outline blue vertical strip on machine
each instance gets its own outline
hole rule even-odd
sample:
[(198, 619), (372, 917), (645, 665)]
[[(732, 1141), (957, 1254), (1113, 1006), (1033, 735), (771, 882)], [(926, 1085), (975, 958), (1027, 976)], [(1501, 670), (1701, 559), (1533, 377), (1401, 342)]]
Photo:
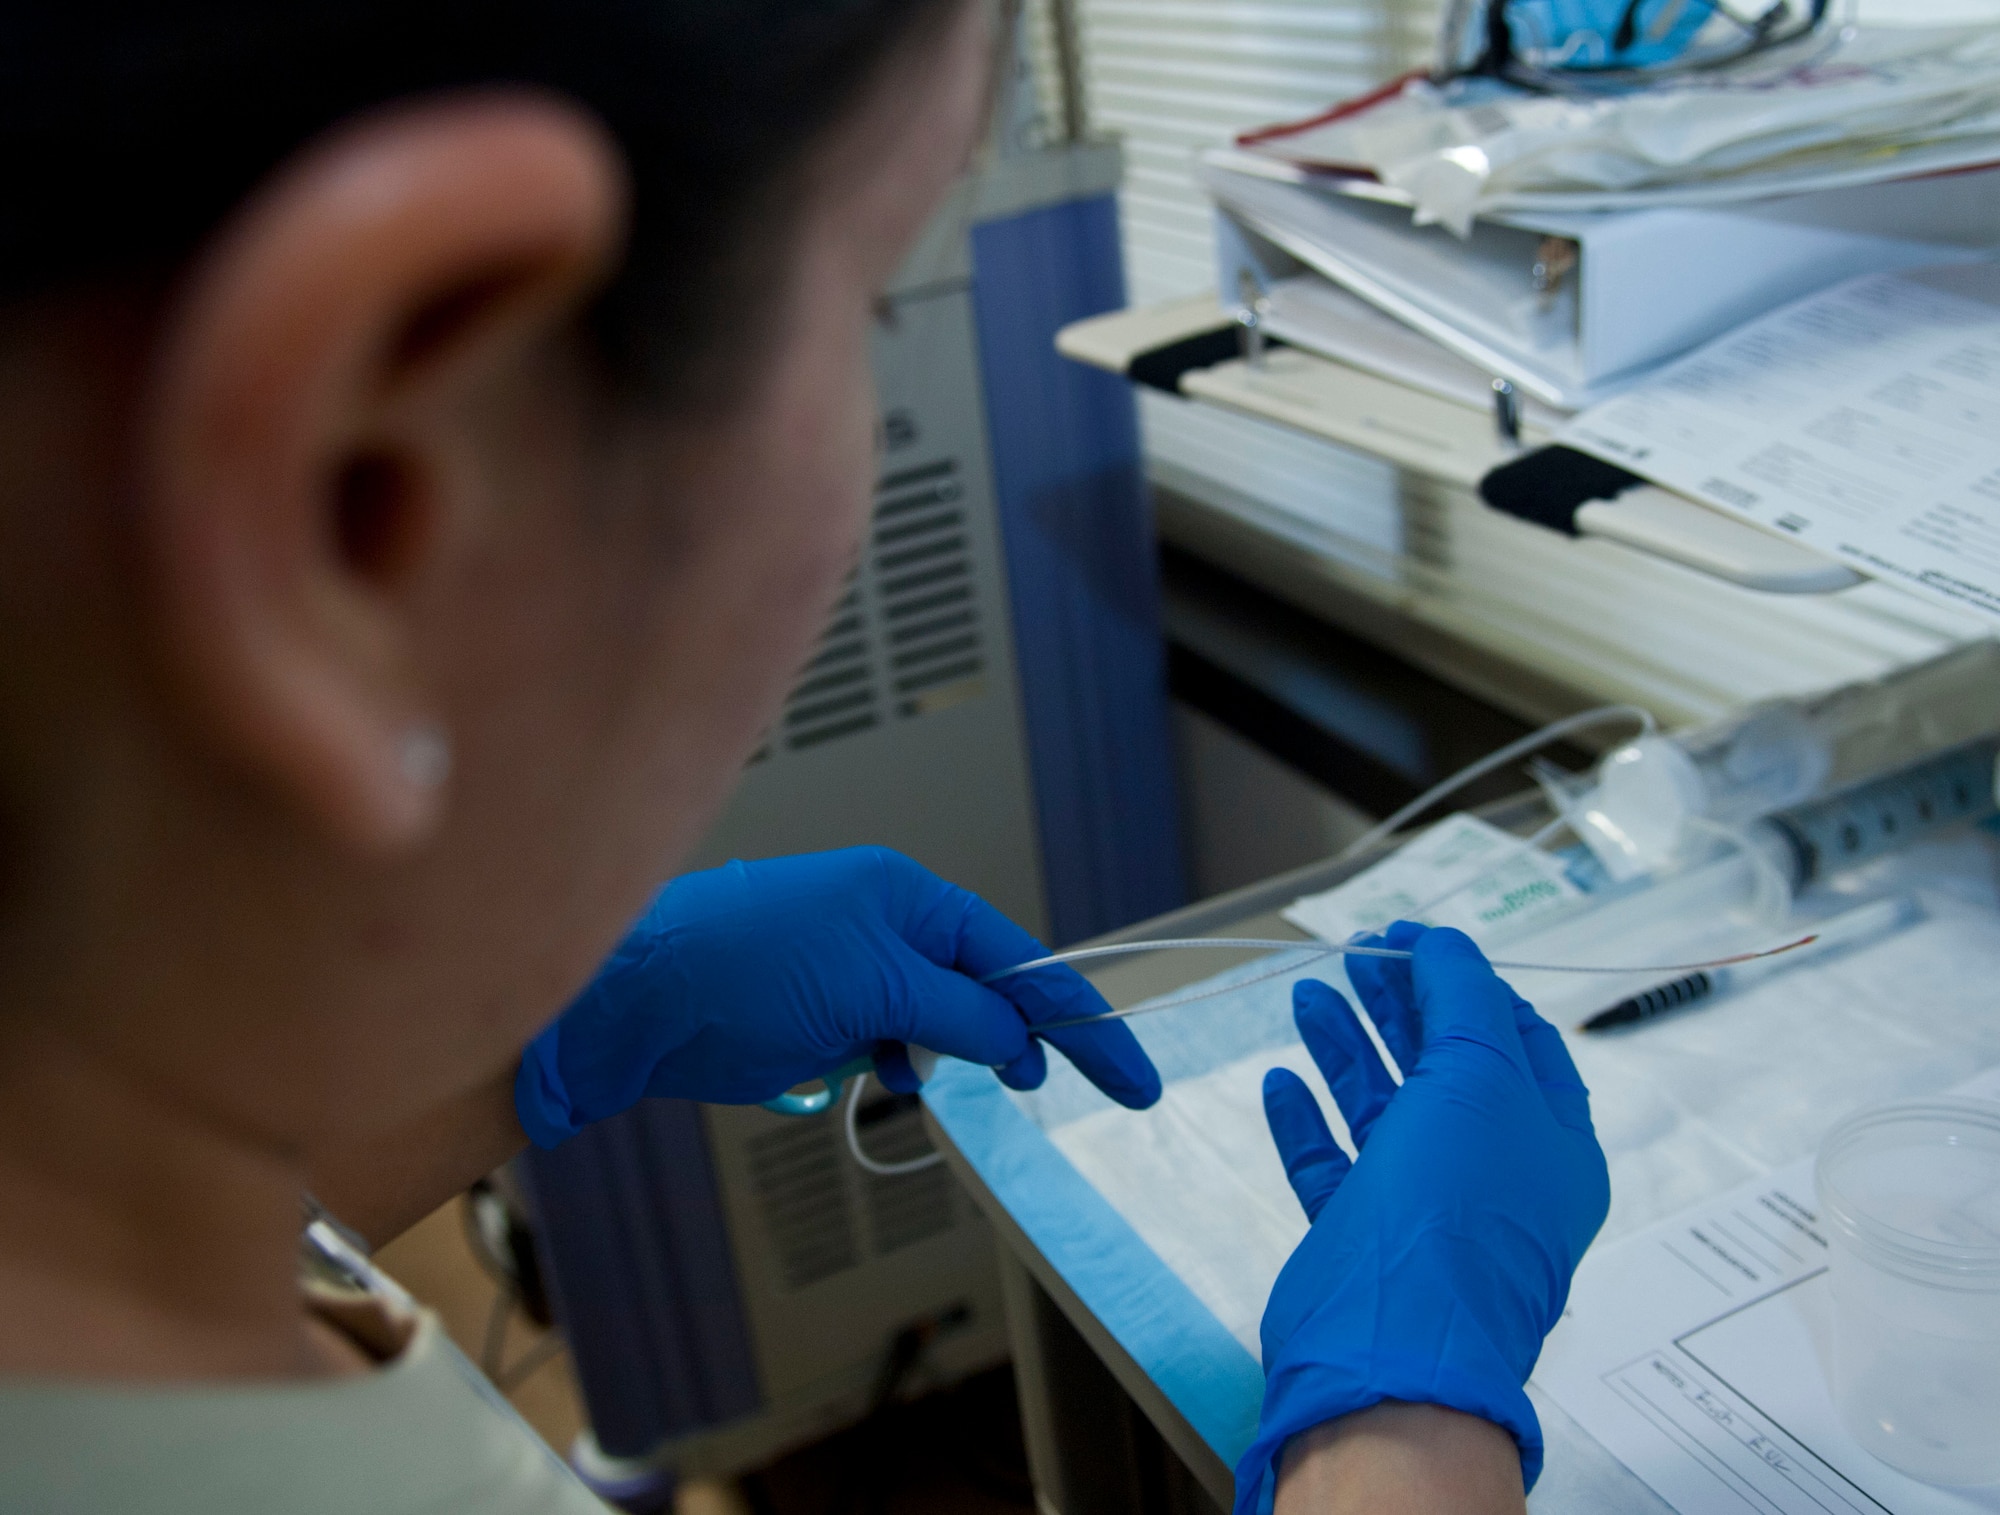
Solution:
[(1143, 476), (1135, 402), (1124, 379), (1061, 358), (1053, 344), (1060, 327), (1125, 305), (1115, 199), (1108, 194), (1043, 206), (973, 228), (974, 303), (990, 440), (1053, 941), (1066, 944), (1175, 907), (1185, 900), (1152, 520)]
[(763, 1404), (700, 1108), (685, 1100), (648, 1099), (617, 1117), (595, 1124), (552, 1151), (531, 1150), (521, 1159), (551, 1283), (599, 1447), (613, 1456), (640, 1458), (666, 1439), (755, 1412)]

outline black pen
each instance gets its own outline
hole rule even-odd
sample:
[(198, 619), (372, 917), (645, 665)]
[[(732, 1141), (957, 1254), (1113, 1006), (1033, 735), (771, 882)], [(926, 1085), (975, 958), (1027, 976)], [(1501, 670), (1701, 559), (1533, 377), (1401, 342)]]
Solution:
[(1813, 939), (1791, 952), (1732, 965), (1696, 971), (1653, 986), (1585, 1019), (1577, 1029), (1586, 1032), (1598, 1032), (1637, 1024), (1733, 989), (1743, 987), (1790, 965), (1811, 960), (1897, 928), (1917, 918), (1920, 912), (1912, 896), (1895, 896), (1850, 910), (1815, 926)]

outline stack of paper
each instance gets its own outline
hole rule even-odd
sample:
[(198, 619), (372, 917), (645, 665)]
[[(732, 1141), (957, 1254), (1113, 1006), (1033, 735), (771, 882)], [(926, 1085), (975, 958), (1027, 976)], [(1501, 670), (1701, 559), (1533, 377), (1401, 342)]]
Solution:
[[(1828, 1239), (1813, 1181), (1812, 1160), (1806, 1158), (1587, 1256), (1574, 1282), (1568, 1308), (1537, 1363), (1535, 1380), (1578, 1424), (1682, 1515), (1962, 1515), (2000, 1510), (2000, 1487), (1955, 1490), (1922, 1485), (1872, 1458), (1840, 1425), (1827, 1385), (1832, 1306), (1827, 1283)], [(1988, 1072), (1952, 1092), (2000, 1099), (2000, 1072)]]
[(2000, 32), (1990, 27), (1878, 27), (1845, 28), (1801, 67), (1794, 53), (1776, 67), (1759, 58), (1631, 92), (1580, 97), (1536, 94), (1482, 78), (1455, 80), (1441, 87), (1419, 76), (1311, 119), (1247, 133), (1238, 145), (1268, 163), (1365, 177), (1406, 197), (1424, 220), (1440, 220), (1464, 233), (1477, 215), (1522, 209), (1580, 211), (1737, 202), (2000, 162)]
[(1558, 438), (1686, 495), (1794, 537), (1831, 557), (1935, 600), (2000, 618), (2000, 264), (1991, 262), (1860, 279), (1783, 308), (1686, 358), (1645, 386), (1577, 418)]
[(1673, 357), (1785, 302), (1861, 274), (1989, 257), (2000, 244), (2000, 28), (1874, 25), (1830, 31), (1818, 50), (1753, 60), (1624, 93), (1582, 97), (1535, 94), (1488, 77), (1439, 84), (1417, 75), (1305, 120), (1258, 129), (1203, 155), (1198, 172), (1223, 213), (1222, 301), (1239, 305), (1248, 286), (1266, 292), (1273, 332), (1335, 358), (1355, 322), (1274, 286), (1304, 268), (1443, 346), (1487, 380), (1502, 377), (1550, 406), (1573, 410), (1605, 399)]

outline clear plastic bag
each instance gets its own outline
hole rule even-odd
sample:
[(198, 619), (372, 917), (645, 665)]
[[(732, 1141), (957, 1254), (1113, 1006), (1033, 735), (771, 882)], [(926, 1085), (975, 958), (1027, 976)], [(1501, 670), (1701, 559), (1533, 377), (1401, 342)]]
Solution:
[(1643, 90), (1592, 98), (1537, 93), (1485, 78), (1411, 82), (1379, 104), (1296, 130), (1260, 133), (1246, 148), (1312, 168), (1366, 172), (1411, 199), (1419, 224), (1440, 222), (1464, 236), (1479, 214), (1515, 209), (1588, 211), (1654, 204), (1715, 204), (1875, 181), (2000, 161), (2000, 28), (1847, 28), (1815, 61), (1775, 72), (1767, 59), (1674, 79)]

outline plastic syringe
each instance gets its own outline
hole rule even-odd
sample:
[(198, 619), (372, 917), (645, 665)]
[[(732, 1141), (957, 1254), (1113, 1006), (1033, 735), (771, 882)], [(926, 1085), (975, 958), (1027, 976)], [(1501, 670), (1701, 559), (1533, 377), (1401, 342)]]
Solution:
[(1948, 750), (1910, 766), (1765, 817), (1749, 828), (1767, 853), (1786, 871), (1794, 891), (1946, 828), (1990, 817), (2000, 810), (1996, 795), (1996, 758), (2000, 758), (2000, 737), (1986, 737)]

